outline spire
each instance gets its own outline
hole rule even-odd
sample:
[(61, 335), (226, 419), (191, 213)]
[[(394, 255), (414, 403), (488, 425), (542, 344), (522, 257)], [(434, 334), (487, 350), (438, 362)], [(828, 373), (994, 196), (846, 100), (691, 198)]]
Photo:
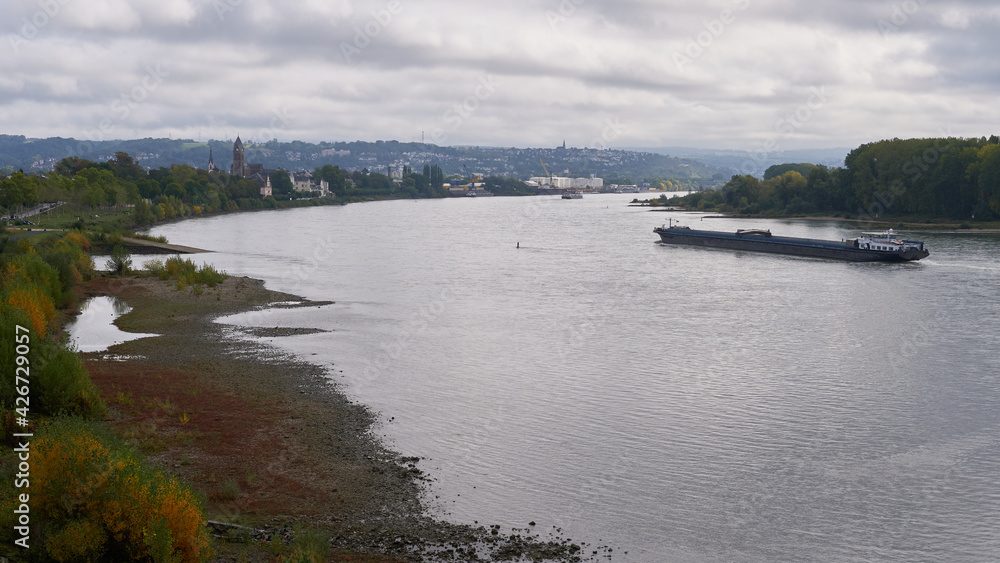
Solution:
[(208, 164), (208, 171), (211, 172), (215, 170), (214, 160), (213, 155), (212, 148), (210, 145), (210, 156)]

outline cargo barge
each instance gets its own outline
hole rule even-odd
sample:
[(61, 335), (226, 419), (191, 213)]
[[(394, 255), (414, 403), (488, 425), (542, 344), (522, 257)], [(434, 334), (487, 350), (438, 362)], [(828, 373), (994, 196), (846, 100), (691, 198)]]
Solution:
[(902, 240), (891, 230), (880, 232), (867, 232), (857, 238), (838, 241), (777, 236), (773, 236), (769, 230), (753, 229), (741, 229), (733, 233), (729, 232), (696, 230), (686, 226), (672, 225), (654, 228), (654, 232), (659, 234), (662, 243), (740, 250), (863, 262), (901, 262), (919, 260), (928, 256), (929, 252), (921, 241)]

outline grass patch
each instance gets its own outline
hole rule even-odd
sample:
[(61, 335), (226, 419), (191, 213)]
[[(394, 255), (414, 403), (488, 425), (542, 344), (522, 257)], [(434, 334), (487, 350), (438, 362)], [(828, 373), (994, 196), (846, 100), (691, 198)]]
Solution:
[(176, 289), (181, 290), (189, 286), (194, 286), (194, 293), (200, 295), (203, 291), (202, 285), (213, 288), (228, 278), (228, 275), (217, 270), (212, 266), (207, 264), (198, 267), (189, 259), (183, 259), (179, 256), (169, 258), (164, 262), (157, 260), (151, 260), (144, 262), (144, 268), (154, 276), (165, 281), (174, 279)]
[(278, 560), (284, 563), (324, 563), (328, 560), (330, 552), (330, 539), (328, 535), (318, 530), (310, 528), (298, 528), (296, 530), (291, 553)]
[(228, 500), (235, 500), (242, 492), (241, 488), (237, 481), (231, 477), (227, 477), (222, 483), (219, 488), (219, 493), (221, 499)]

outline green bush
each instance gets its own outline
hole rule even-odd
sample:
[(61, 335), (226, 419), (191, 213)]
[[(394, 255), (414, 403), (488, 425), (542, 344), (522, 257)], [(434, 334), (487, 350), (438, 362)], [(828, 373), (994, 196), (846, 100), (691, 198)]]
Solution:
[[(0, 380), (0, 406), (13, 409), (15, 401), (15, 372), (17, 367), (16, 360), (17, 356), (15, 344), (18, 336), (25, 334), (17, 331), (16, 326), (31, 327), (31, 320), (25, 311), (11, 307), (4, 298), (0, 303), (0, 352), (0, 369), (4, 375)], [(29, 364), (28, 369), (30, 377), (31, 366)]]
[(116, 243), (113, 248), (109, 259), (106, 266), (113, 275), (123, 275), (131, 272), (132, 263), (130, 255), (120, 243)]
[(144, 269), (154, 276), (160, 278), (161, 280), (165, 280), (169, 278), (169, 274), (166, 270), (162, 261), (154, 259), (143, 262)]
[[(46, 414), (68, 413), (86, 417), (102, 417), (106, 409), (79, 356), (47, 334), (56, 314), (55, 305), (65, 306), (72, 298), (72, 287), (84, 273), (89, 274), (92, 263), (82, 250), (87, 241), (80, 235), (71, 233), (46, 250), (45, 254), (56, 266), (49, 265), (32, 247), (23, 249), (23, 254), (5, 256), (0, 263), (0, 330), (0, 370), (6, 375), (0, 379), (0, 404), (5, 408), (17, 407), (17, 387), (28, 387), (30, 412)], [(18, 355), (15, 343), (23, 347), (28, 353)], [(27, 385), (15, 377), (19, 375), (27, 379)], [(23, 326), (27, 331), (17, 329)]]
[(166, 259), (162, 272), (158, 270), (160, 279), (176, 279), (178, 290), (188, 285), (203, 284), (213, 288), (228, 277), (225, 273), (217, 271), (212, 265), (204, 265), (199, 268), (189, 259), (184, 259), (177, 256)]
[(36, 360), (33, 364), (31, 392), (37, 408), (42, 412), (54, 415), (63, 413), (90, 418), (102, 418), (106, 412), (106, 406), (100, 396), (100, 392), (93, 383), (79, 355), (59, 344), (49, 341), (43, 341), (35, 344)]

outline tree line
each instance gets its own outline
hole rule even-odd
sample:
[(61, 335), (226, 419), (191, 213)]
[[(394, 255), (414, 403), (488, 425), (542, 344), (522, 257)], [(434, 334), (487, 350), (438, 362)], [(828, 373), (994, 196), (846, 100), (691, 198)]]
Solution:
[(776, 165), (766, 169), (763, 179), (748, 175), (735, 175), (720, 190), (694, 193), (671, 202), (694, 209), (764, 215), (834, 214), (838, 216), (866, 218), (897, 217), (939, 218), (984, 221), (1000, 219), (1000, 138), (994, 135), (988, 138), (959, 138), (891, 139), (861, 145), (848, 154), (843, 167), (831, 168), (804, 163)]
[[(132, 222), (139, 228), (164, 220), (210, 213), (284, 207), (303, 204), (336, 203), (395, 198), (437, 198), (449, 195), (446, 185), (447, 178), (439, 165), (425, 165), (421, 174), (405, 166), (402, 181), (398, 183), (386, 175), (366, 170), (346, 171), (337, 166), (325, 165), (313, 171), (315, 181), (325, 180), (329, 185), (331, 198), (313, 199), (319, 192), (298, 192), (287, 171), (279, 170), (270, 173), (273, 195), (262, 197), (259, 185), (254, 181), (222, 171), (209, 171), (182, 164), (146, 170), (125, 152), (118, 152), (108, 162), (96, 162), (76, 157), (65, 158), (56, 164), (52, 173), (45, 175), (26, 175), (20, 170), (0, 180), (0, 202), (5, 216), (44, 202), (66, 201), (79, 210), (97, 210), (127, 206), (132, 209)], [(488, 189), (499, 195), (531, 195), (535, 193), (519, 180), (491, 177), (485, 180)]]

